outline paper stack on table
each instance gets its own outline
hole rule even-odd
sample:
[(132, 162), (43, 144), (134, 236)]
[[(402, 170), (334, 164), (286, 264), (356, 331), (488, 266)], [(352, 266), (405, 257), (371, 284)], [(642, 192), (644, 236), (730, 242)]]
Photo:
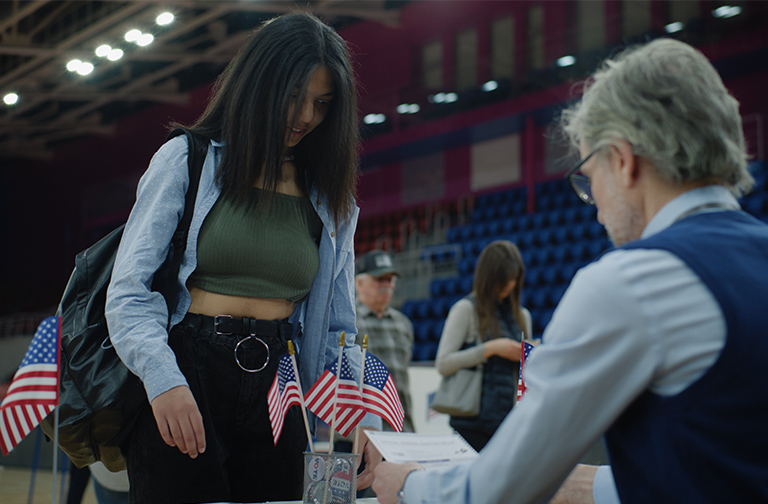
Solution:
[(458, 434), (430, 434), (402, 433), (366, 430), (366, 434), (387, 461), (398, 463), (416, 462), (424, 466), (427, 470), (450, 465), (474, 459), (479, 454)]

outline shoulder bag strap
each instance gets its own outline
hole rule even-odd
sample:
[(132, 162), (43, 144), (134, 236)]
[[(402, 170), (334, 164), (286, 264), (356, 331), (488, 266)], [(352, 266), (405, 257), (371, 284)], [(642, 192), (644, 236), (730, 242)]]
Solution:
[(206, 140), (186, 129), (176, 128), (168, 134), (166, 141), (182, 134), (187, 136), (189, 148), (188, 156), (189, 186), (186, 195), (183, 215), (172, 238), (172, 255), (170, 259), (165, 284), (160, 291), (165, 298), (168, 308), (169, 320), (168, 324), (170, 327), (170, 320), (175, 302), (176, 287), (181, 263), (186, 247), (189, 230), (192, 218), (203, 165), (207, 152), (208, 144)]

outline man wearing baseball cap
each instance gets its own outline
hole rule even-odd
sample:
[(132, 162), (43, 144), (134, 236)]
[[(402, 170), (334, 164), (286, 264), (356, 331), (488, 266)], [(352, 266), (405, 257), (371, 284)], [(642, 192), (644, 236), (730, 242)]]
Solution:
[[(413, 324), (402, 312), (389, 306), (392, 299), (398, 273), (394, 267), (392, 256), (381, 250), (373, 250), (357, 259), (355, 283), (357, 294), (357, 326), (360, 342), (363, 334), (368, 334), (368, 351), (380, 359), (388, 369), (396, 385), (405, 414), (402, 431), (413, 432), (408, 374), (414, 338)], [(384, 430), (391, 430), (390, 426), (384, 421)]]

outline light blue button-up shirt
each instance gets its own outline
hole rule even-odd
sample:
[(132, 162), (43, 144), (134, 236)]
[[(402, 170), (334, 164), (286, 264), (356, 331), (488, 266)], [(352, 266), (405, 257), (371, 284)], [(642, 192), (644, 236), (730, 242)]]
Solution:
[[(186, 192), (189, 185), (186, 136), (179, 136), (164, 144), (153, 157), (147, 170), (139, 182), (136, 201), (125, 228), (107, 295), (106, 315), (111, 341), (126, 366), (143, 381), (149, 401), (176, 386), (188, 385), (177, 364), (175, 355), (168, 345), (168, 316), (166, 302), (160, 293), (151, 291), (152, 278), (168, 256), (172, 236), (183, 214)], [(294, 340), (299, 350), (299, 362), (302, 385), (306, 391), (319, 377), (326, 367), (337, 360), (341, 331), (346, 333), (347, 351), (356, 373), (360, 372), (361, 352), (359, 346), (355, 345), (354, 247), (353, 240), (359, 209), (355, 208), (351, 219), (337, 226), (328, 209), (325, 198), (312, 188), (309, 197), (324, 226), (319, 248), (320, 267), (307, 298), (296, 306), (290, 320), (294, 325)], [(178, 278), (176, 307), (171, 317), (171, 326), (180, 323), (192, 301), (185, 282), (197, 266), (197, 241), (201, 226), (221, 192), (214, 175), (222, 157), (222, 145), (214, 140), (209, 145), (202, 172), (186, 247)], [(361, 424), (381, 428), (381, 419), (368, 414)]]

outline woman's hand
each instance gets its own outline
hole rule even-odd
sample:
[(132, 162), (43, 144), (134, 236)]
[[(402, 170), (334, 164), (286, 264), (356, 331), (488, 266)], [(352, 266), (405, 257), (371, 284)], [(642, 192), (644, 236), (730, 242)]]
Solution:
[(152, 410), (156, 420), (159, 431), (164, 441), (170, 446), (176, 446), (182, 453), (187, 454), (193, 459), (206, 450), (204, 426), (202, 418), (193, 395), (187, 386), (180, 386), (171, 389), (157, 396), (151, 403)]
[(496, 355), (509, 360), (519, 362), (521, 358), (521, 343), (517, 341), (507, 338), (494, 338), (483, 343), (485, 349), (483, 355), (486, 359), (492, 356)]

